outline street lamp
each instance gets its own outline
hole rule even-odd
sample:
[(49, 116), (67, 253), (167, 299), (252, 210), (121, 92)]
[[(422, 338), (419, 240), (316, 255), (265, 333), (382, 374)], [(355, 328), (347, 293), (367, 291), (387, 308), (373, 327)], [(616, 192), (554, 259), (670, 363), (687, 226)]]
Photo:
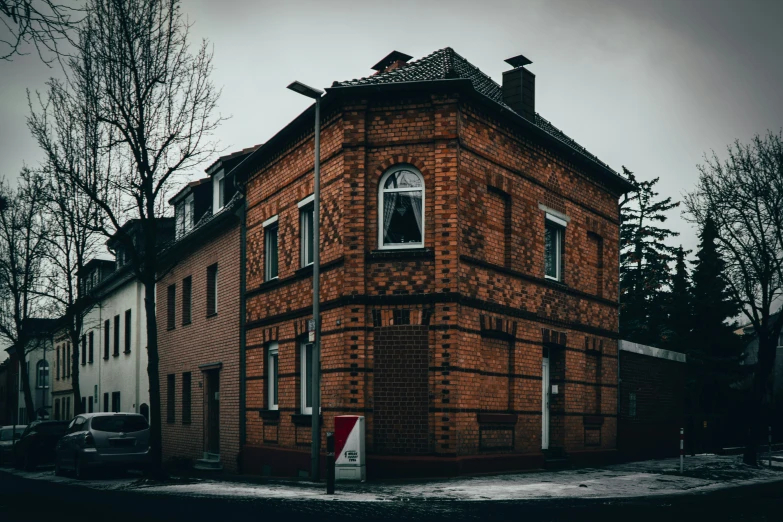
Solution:
[(308, 86), (295, 80), (286, 88), (315, 100), (314, 159), (313, 226), (313, 317), (314, 325), (313, 364), (311, 385), (312, 401), (312, 410), (311, 421), (312, 431), (311, 454), (311, 479), (319, 481), (320, 469), (320, 374), (321, 369), (320, 352), (320, 298), (319, 294), (320, 272), (320, 131), (320, 102), (323, 91)]

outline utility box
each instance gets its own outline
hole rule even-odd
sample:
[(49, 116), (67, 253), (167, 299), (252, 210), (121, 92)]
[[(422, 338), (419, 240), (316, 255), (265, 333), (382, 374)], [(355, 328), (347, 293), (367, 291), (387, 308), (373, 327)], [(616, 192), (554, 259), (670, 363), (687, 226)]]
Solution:
[(366, 477), (365, 446), (365, 416), (335, 416), (335, 477), (337, 481), (344, 480), (365, 481)]

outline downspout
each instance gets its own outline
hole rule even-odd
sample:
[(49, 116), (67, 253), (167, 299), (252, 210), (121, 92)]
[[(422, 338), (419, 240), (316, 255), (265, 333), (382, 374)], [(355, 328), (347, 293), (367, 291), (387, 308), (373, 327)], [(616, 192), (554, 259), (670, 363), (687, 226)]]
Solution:
[(239, 397), (239, 419), (240, 445), (239, 452), (240, 458), (238, 471), (242, 472), (242, 458), (246, 437), (246, 414), (245, 410), (246, 398), (246, 356), (245, 352), (246, 342), (246, 333), (245, 329), (246, 315), (246, 236), (247, 232), (246, 225), (247, 204), (246, 195), (236, 181), (236, 175), (233, 181), (243, 196), (241, 205), (238, 210), (240, 231), (240, 282), (239, 341), (239, 376), (240, 380)]
[[(142, 285), (137, 281), (134, 282), (137, 290), (136, 310), (135, 329), (135, 340), (134, 344), (135, 360), (135, 377), (135, 413), (140, 413), (140, 380), (141, 376), (140, 359), (140, 338), (141, 334), (138, 326), (141, 323), (140, 316), (142, 312), (141, 301), (141, 293)], [(131, 312), (133, 321), (133, 312)], [(145, 313), (145, 320), (146, 318), (146, 310)]]

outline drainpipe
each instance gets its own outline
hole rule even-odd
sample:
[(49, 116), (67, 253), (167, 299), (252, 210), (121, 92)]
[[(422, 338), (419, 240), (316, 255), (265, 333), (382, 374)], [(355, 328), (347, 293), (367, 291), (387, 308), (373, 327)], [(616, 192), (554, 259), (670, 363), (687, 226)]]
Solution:
[(239, 328), (239, 376), (240, 380), (239, 397), (239, 411), (240, 455), (242, 455), (243, 449), (246, 442), (246, 413), (245, 409), (246, 399), (246, 377), (245, 373), (246, 359), (245, 349), (246, 345), (246, 333), (245, 329), (246, 315), (246, 237), (247, 233), (246, 224), (247, 207), (246, 196), (237, 182), (235, 176), (234, 180), (237, 190), (241, 192), (243, 196), (241, 205), (237, 212), (239, 213), (240, 238), (240, 286), (239, 290), (240, 294)]

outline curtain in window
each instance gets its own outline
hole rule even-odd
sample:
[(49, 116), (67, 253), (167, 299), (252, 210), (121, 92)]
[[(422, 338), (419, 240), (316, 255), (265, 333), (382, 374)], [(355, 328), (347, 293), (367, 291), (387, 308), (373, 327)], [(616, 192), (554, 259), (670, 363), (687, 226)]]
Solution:
[(395, 209), (398, 196), (398, 193), (386, 193), (384, 196), (384, 217), (383, 224), (384, 228), (383, 233), (384, 243), (388, 243), (395, 242), (389, 236), (389, 231), (392, 221), (392, 217)]

